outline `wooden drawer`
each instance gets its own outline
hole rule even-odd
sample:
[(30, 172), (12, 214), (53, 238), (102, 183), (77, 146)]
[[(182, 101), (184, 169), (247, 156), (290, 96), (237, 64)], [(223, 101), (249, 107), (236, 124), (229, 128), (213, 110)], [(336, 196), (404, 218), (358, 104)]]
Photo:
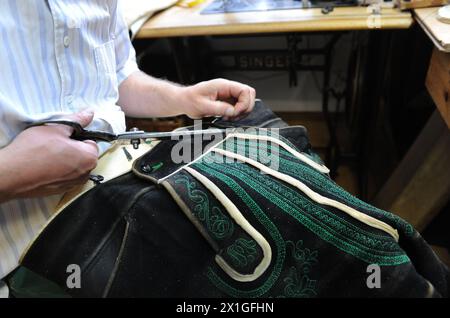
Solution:
[(433, 52), (428, 71), (426, 81), (426, 86), (436, 105), (449, 128), (450, 128), (450, 57), (450, 53), (444, 53), (435, 48)]

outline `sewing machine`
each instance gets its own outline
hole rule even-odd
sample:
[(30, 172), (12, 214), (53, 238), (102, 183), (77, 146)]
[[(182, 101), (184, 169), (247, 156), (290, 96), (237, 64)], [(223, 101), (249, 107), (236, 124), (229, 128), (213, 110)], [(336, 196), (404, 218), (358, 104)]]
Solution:
[(330, 7), (353, 6), (358, 6), (358, 0), (215, 0), (200, 13), (204, 14), (225, 13), (237, 12), (260, 11), (281, 10), (292, 9)]

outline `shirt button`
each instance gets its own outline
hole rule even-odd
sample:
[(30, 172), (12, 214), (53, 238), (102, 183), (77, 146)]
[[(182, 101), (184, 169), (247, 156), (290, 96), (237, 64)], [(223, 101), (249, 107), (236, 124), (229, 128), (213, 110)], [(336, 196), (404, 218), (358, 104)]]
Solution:
[(71, 19), (68, 20), (67, 25), (68, 23), (68, 28), (72, 29), (77, 27), (77, 25), (76, 20), (71, 18)]
[(70, 105), (73, 103), (74, 99), (73, 95), (68, 95), (67, 98), (67, 103)]
[(63, 43), (66, 48), (69, 46), (70, 42), (70, 40), (68, 36), (65, 36), (63, 39)]

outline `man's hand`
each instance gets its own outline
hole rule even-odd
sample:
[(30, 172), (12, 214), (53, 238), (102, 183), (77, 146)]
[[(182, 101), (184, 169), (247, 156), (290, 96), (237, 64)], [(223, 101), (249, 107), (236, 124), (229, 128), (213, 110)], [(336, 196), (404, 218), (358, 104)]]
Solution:
[(255, 101), (255, 90), (251, 87), (247, 85), (232, 81), (223, 79), (216, 79), (199, 83), (193, 86), (183, 87), (173, 83), (151, 77), (139, 71), (132, 74), (119, 85), (119, 97), (118, 104), (128, 116), (135, 117), (164, 117), (175, 116), (185, 114), (192, 118), (199, 118), (209, 116), (222, 116), (226, 119), (239, 119), (252, 111)]
[(190, 117), (194, 119), (209, 116), (222, 116), (226, 119), (238, 119), (251, 112), (254, 106), (256, 93), (254, 88), (247, 85), (232, 81), (223, 79), (216, 79), (199, 83), (193, 86), (182, 88), (180, 103), (183, 107), (183, 112)]
[[(45, 196), (65, 192), (77, 185), (85, 183), (89, 177), (89, 172), (96, 167), (98, 155), (98, 149), (95, 141), (87, 141), (81, 142), (70, 139), (72, 128), (62, 125), (32, 127), (23, 131), (7, 146), (0, 150), (0, 202), (21, 197), (28, 197)], [(79, 122), (84, 128), (93, 120), (93, 112), (81, 112), (67, 117), (67, 118)]]

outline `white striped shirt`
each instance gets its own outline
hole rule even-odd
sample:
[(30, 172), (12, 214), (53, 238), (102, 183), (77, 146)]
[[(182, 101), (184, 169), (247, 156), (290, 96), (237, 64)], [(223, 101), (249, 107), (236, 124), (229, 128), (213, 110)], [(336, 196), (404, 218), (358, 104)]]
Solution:
[[(73, 112), (89, 107), (95, 110), (94, 122), (87, 128), (121, 132), (125, 129), (124, 114), (116, 104), (118, 97), (118, 85), (133, 72), (137, 70), (134, 50), (129, 39), (128, 30), (118, 7), (117, 0), (0, 0), (0, 7), (0, 148), (4, 147), (19, 133), (25, 128), (27, 122)], [(53, 213), (60, 199), (60, 195), (42, 198), (13, 200), (0, 205), (0, 279), (9, 273), (16, 267), (21, 254)]]

